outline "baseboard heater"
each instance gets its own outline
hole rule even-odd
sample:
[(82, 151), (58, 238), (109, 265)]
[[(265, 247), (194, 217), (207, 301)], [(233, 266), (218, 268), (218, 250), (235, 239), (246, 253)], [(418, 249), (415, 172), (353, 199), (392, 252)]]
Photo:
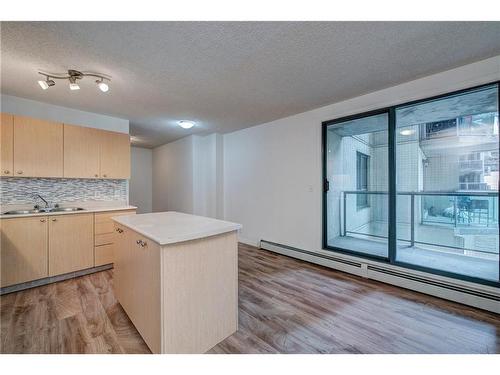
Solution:
[(466, 282), (461, 282), (453, 279), (448, 281), (445, 277), (435, 278), (433, 274), (428, 276), (420, 272), (416, 273), (393, 265), (386, 267), (382, 265), (376, 265), (369, 261), (354, 259), (349, 259), (331, 254), (324, 254), (305, 250), (265, 240), (260, 240), (260, 248), (288, 256), (367, 278), (446, 299), (500, 314), (500, 292), (493, 291), (493, 287), (471, 286)]

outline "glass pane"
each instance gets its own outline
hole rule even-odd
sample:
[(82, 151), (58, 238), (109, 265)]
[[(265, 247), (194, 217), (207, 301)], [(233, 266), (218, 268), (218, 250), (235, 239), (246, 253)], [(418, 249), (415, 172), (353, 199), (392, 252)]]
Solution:
[(327, 194), (327, 240), (328, 246), (359, 253), (386, 258), (388, 254), (388, 143), (388, 117), (386, 113), (378, 115), (367, 117), (328, 126), (327, 131), (327, 177), (330, 188)]
[(397, 261), (486, 280), (499, 281), (498, 185), (499, 179), (499, 130), (497, 85), (493, 85), (440, 99), (400, 108), (396, 110), (397, 216)]

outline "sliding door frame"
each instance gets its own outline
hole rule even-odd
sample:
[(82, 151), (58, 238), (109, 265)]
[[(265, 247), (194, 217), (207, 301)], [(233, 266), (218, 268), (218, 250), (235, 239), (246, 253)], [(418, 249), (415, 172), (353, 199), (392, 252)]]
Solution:
[[(397, 238), (397, 231), (396, 227), (397, 221), (397, 194), (396, 173), (397, 169), (396, 150), (396, 110), (399, 108), (441, 99), (455, 95), (463, 94), (473, 90), (496, 85), (497, 93), (497, 110), (500, 115), (500, 80), (487, 83), (434, 96), (428, 97), (370, 111), (351, 115), (322, 122), (322, 179), (323, 183), (322, 204), (322, 241), (323, 249), (386, 263), (405, 268), (451, 278), (500, 288), (500, 280), (493, 281), (465, 275), (412, 264), (396, 260)], [(377, 115), (388, 113), (388, 200), (389, 219), (388, 238), (388, 257), (382, 257), (340, 248), (328, 245), (327, 195), (329, 188), (329, 182), (327, 178), (327, 131), (329, 126), (344, 122)], [(500, 178), (499, 181), (499, 196), (497, 203), (500, 209)], [(500, 279), (500, 255), (498, 265)], [(500, 234), (500, 219), (497, 227)], [(497, 147), (500, 154), (500, 140)], [(500, 250), (500, 236), (498, 245)]]

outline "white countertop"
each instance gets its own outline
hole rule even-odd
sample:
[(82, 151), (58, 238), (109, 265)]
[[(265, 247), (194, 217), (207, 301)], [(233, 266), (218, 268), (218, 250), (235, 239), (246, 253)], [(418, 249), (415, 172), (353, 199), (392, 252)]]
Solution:
[(207, 237), (237, 230), (241, 229), (241, 224), (234, 223), (205, 217), (192, 215), (173, 211), (166, 212), (121, 216), (111, 218), (116, 222), (137, 232), (157, 243), (160, 245), (166, 245), (186, 241)]
[[(129, 210), (137, 209), (137, 207), (129, 205), (116, 206), (114, 205), (107, 206), (105, 205), (90, 207), (85, 207), (85, 205), (79, 204), (75, 204), (71, 205), (67, 204), (65, 205), (61, 205), (61, 207), (66, 207), (71, 206), (84, 208), (84, 210), (76, 211), (49, 212), (45, 212), (22, 214), (0, 214), (0, 219), (4, 219), (24, 217), (46, 216), (63, 215), (80, 214), (102, 212), (114, 211)], [(2, 210), (2, 212), (11, 210), (13, 208)], [(32, 205), (31, 207), (25, 209), (33, 209)]]

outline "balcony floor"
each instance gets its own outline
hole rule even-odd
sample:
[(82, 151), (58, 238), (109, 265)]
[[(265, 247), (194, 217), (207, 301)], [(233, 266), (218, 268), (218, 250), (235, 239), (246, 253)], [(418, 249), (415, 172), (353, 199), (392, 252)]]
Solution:
[[(499, 264), (498, 255), (496, 259), (485, 259), (479, 257), (436, 250), (424, 245), (420, 245), (412, 247), (405, 244), (398, 246), (397, 255), (397, 260), (406, 263), (469, 276), (495, 281), (499, 281)], [(348, 235), (344, 237), (337, 237), (329, 240), (329, 245), (331, 246), (376, 256), (387, 257), (387, 240), (375, 238), (373, 239), (360, 238)]]

